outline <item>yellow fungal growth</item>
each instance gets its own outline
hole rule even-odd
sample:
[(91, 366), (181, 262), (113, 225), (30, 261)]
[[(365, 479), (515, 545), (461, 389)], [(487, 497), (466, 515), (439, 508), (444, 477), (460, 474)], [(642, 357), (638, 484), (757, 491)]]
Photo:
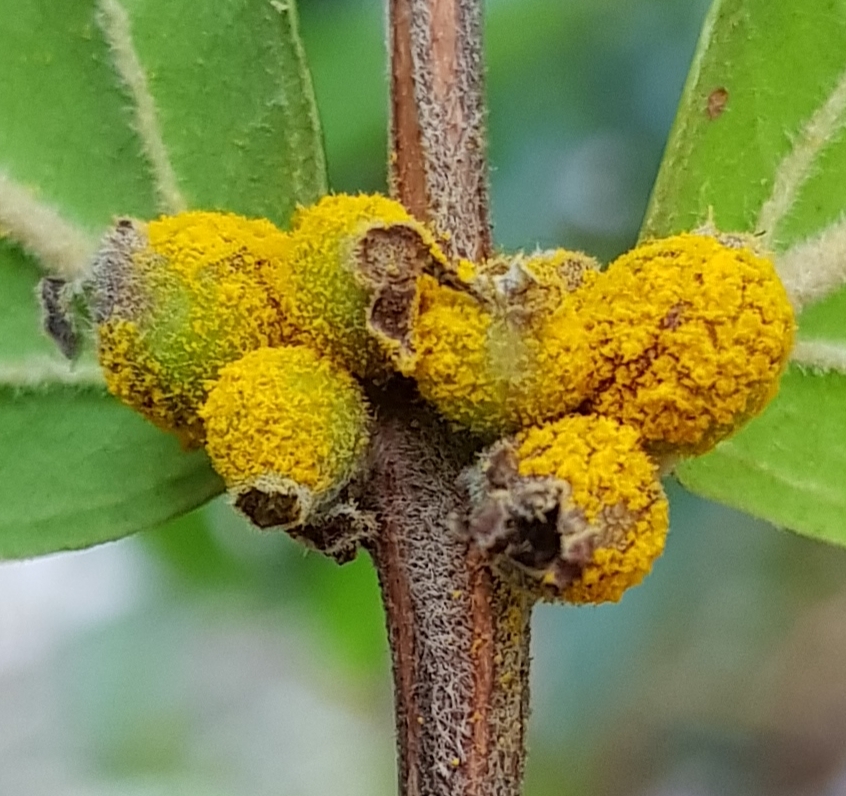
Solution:
[(562, 568), (554, 562), (542, 576), (542, 584), (553, 589), (563, 588), (560, 596), (572, 603), (617, 602), (626, 589), (641, 582), (663, 550), (668, 526), (668, 504), (659, 481), (656, 465), (640, 448), (638, 431), (607, 418), (592, 416), (570, 416), (556, 422), (520, 432), (515, 443), (519, 475), (525, 478), (543, 479), (554, 478), (566, 485), (561, 497), (559, 518), (565, 517), (561, 557), (571, 566)]
[(555, 249), (528, 254), (499, 255), (481, 264), (473, 275), (473, 287), (514, 320), (529, 323), (542, 314), (554, 312), (567, 301), (569, 296), (598, 275), (600, 266), (597, 260), (581, 252), (559, 249)]
[(597, 392), (590, 404), (591, 411), (611, 417), (637, 428), (650, 452), (661, 454), (698, 454), (706, 451), (762, 410), (777, 390), (778, 380), (791, 349), (795, 325), (791, 305), (770, 261), (747, 248), (727, 245), (708, 235), (685, 234), (648, 242), (621, 256), (582, 293), (582, 310), (596, 361), (594, 374)]
[(200, 412), (206, 428), (206, 448), (213, 464), (235, 496), (236, 505), (260, 527), (292, 528), (304, 523), (342, 489), (356, 469), (369, 437), (367, 408), (359, 385), (348, 373), (305, 346), (284, 346), (276, 348), (261, 348), (224, 367)]
[(557, 418), (581, 405), (593, 389), (593, 358), (581, 308), (580, 297), (581, 291), (577, 291), (571, 298), (560, 305), (551, 315), (541, 314), (525, 338), (531, 364), (516, 394), (516, 405), (519, 411), (520, 427), (540, 424)]
[[(290, 337), (306, 343), (328, 355), (359, 376), (374, 375), (384, 370), (387, 356), (395, 346), (379, 328), (380, 323), (370, 323), (374, 305), (385, 291), (399, 292), (414, 305), (414, 266), (422, 268), (421, 257), (446, 263), (430, 232), (413, 218), (400, 203), (379, 195), (339, 195), (327, 195), (315, 205), (298, 209), (293, 220), (290, 254), (276, 273), (274, 283)], [(413, 235), (421, 251), (415, 254), (416, 262), (396, 262), (391, 251), (392, 244)], [(386, 240), (379, 240), (380, 254), (371, 259), (362, 248), (365, 238), (374, 235), (374, 231), (391, 230)], [(403, 314), (414, 314), (414, 306), (403, 309)], [(382, 319), (390, 326), (393, 319)]]
[(445, 417), (481, 434), (494, 436), (516, 426), (516, 418), (509, 413), (507, 402), (509, 379), (516, 378), (522, 353), (519, 335), (513, 334), (471, 295), (439, 284), (432, 277), (422, 277), (419, 283), (421, 295), (419, 316), (415, 325), (413, 343), (416, 358), (413, 375), (424, 398), (432, 402)]
[(180, 274), (187, 282), (202, 281), (209, 266), (224, 262), (238, 265), (243, 273), (257, 272), (264, 276), (275, 260), (286, 255), (288, 248), (288, 236), (265, 218), (252, 219), (229, 213), (191, 211), (172, 216), (164, 216), (147, 224), (147, 233), (150, 244), (155, 253), (167, 259), (172, 270)]
[(586, 335), (578, 310), (578, 302), (562, 296), (554, 313), (541, 300), (533, 313), (529, 304), (522, 307), (526, 312), (480, 300), (474, 294), (437, 283), (434, 279), (423, 277), (419, 280), (420, 308), (414, 331), (415, 364), (412, 373), (423, 396), (434, 404), (445, 417), (484, 436), (493, 437), (560, 416), (578, 406), (584, 399), (590, 383), (591, 359)]
[(478, 269), (475, 263), (466, 259), (460, 259), (455, 266), (455, 273), (459, 280), (465, 283), (471, 283), (475, 279), (478, 274)]
[(267, 272), (288, 250), (288, 238), (268, 221), (247, 219), (231, 214), (192, 212), (145, 223), (123, 220), (105, 239), (93, 269), (94, 314), (98, 324), (99, 356), (110, 391), (164, 429), (177, 432), (188, 446), (202, 443), (203, 433), (197, 412), (220, 368), (251, 350), (283, 341), (278, 307), (269, 298)]
[(518, 585), (543, 599), (583, 603), (617, 602), (627, 588), (639, 584), (663, 549), (668, 528), (668, 504), (659, 481), (656, 464), (641, 448), (637, 430), (596, 415), (570, 415), (556, 421), (523, 430), (514, 437), (494, 445), (480, 457), (479, 465), (464, 472), (460, 481), (469, 499), (469, 511), (459, 521), (469, 539)]

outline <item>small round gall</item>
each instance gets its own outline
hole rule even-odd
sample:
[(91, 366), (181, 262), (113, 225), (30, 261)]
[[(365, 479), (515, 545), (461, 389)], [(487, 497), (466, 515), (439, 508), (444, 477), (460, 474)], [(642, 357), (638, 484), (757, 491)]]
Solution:
[(471, 506), (459, 524), (465, 534), (504, 573), (540, 599), (593, 604), (618, 601), (627, 589), (640, 583), (663, 550), (668, 527), (668, 506), (654, 461), (641, 449), (637, 431), (610, 419), (597, 416), (572, 415), (551, 423), (526, 429), (514, 437), (493, 445), (461, 479)]

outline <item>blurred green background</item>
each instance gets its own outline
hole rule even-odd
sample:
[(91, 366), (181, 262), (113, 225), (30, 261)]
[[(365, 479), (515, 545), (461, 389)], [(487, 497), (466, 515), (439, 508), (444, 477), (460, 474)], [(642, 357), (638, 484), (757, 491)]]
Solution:
[[(375, 577), (366, 556), (340, 569), (279, 536), (257, 534), (217, 502), (152, 534), (77, 553), (0, 566), (0, 794), (295, 796), (389, 796), (395, 792), (389, 668)], [(670, 483), (673, 533), (653, 575), (619, 605), (596, 608), (540, 607), (533, 623), (533, 705), (526, 796), (681, 796), (846, 794), (846, 553), (789, 534), (691, 496)], [(705, 12), (704, 0), (489, 0), (486, 29), (493, 214), (497, 244), (511, 249), (562, 244), (610, 258), (634, 241)], [(331, 186), (338, 191), (385, 189), (386, 76), (382, 0), (300, 0), (302, 27), (324, 125)]]

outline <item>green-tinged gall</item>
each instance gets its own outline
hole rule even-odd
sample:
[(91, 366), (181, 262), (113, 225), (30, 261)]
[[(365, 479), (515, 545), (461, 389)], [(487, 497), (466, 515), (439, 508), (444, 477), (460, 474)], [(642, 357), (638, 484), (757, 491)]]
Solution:
[(296, 528), (319, 517), (346, 486), (357, 469), (368, 440), (368, 411), (360, 386), (350, 374), (304, 345), (259, 349), (224, 367), (200, 412), (206, 428), (206, 448), (213, 465), (224, 480), (238, 508), (260, 527)]
[(413, 339), (416, 358), (409, 372), (416, 380), (422, 395), (434, 404), (445, 417), (489, 438), (562, 416), (582, 404), (591, 385), (589, 344), (580, 312), (581, 282), (595, 277), (594, 261), (576, 253), (555, 251), (526, 257), (500, 258), (474, 269), (468, 265), (460, 269), (467, 287), (443, 284), (428, 276), (420, 279), (420, 308)]
[(378, 376), (390, 370), (390, 361), (410, 356), (410, 330), (417, 312), (417, 276), (424, 271), (443, 266), (446, 260), (428, 229), (413, 218), (400, 203), (380, 195), (338, 195), (327, 195), (315, 205), (298, 209), (293, 221), (290, 253), (274, 274), (274, 286), (284, 317), (288, 336), (327, 355), (358, 376)]
[(222, 366), (259, 347), (278, 344), (284, 339), (277, 305), (269, 298), (268, 270), (286, 254), (289, 237), (267, 221), (246, 219), (232, 214), (190, 212), (145, 223), (122, 218), (105, 238), (95, 259), (89, 289), (97, 331), (99, 356), (110, 391), (162, 428), (177, 433), (188, 446), (202, 443), (203, 431), (197, 412)]

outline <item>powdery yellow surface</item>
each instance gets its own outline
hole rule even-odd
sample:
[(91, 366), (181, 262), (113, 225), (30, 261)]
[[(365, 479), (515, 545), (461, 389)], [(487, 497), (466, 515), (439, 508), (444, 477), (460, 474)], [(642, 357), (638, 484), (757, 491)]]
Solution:
[(202, 426), (195, 413), (207, 395), (208, 385), (223, 365), (258, 347), (277, 344), (283, 339), (278, 307), (268, 299), (267, 271), (287, 251), (288, 237), (267, 221), (248, 219), (229, 214), (190, 212), (140, 225), (139, 231), (146, 234), (150, 245), (134, 256), (132, 267), (139, 294), (121, 301), (120, 317), (112, 317), (99, 327), (99, 355), (110, 391), (161, 427), (178, 433), (188, 445), (202, 443)]
[(316, 498), (343, 485), (352, 473), (367, 442), (367, 408), (359, 385), (349, 374), (307, 347), (299, 346), (257, 349), (223, 368), (200, 413), (206, 427), (206, 448), (214, 466), (231, 489), (244, 485), (261, 476), (274, 475), (310, 489)]
[(339, 195), (326, 196), (313, 206), (299, 208), (293, 219), (290, 255), (274, 275), (274, 286), (280, 301), (290, 337), (300, 340), (329, 355), (359, 376), (370, 375), (384, 368), (384, 355), (376, 338), (368, 330), (366, 320), (371, 296), (364, 281), (354, 273), (353, 251), (361, 236), (371, 228), (396, 223), (410, 224), (419, 230), (424, 239), (435, 246), (432, 234), (414, 220), (400, 203), (380, 195)]
[[(421, 295), (419, 315), (414, 330), (414, 346), (416, 358), (413, 374), (423, 397), (432, 402), (445, 417), (482, 434), (495, 435), (515, 426), (516, 419), (510, 416), (507, 404), (509, 368), (498, 364), (491, 347), (496, 331), (493, 316), (468, 294), (440, 285), (431, 277), (423, 277), (419, 282)], [(510, 347), (507, 340), (502, 341), (503, 353), (510, 348), (515, 364), (520, 355), (519, 340), (515, 337)], [(501, 337), (506, 337), (506, 327), (500, 324)]]
[(520, 272), (524, 275), (522, 280), (523, 284), (518, 288), (514, 297), (519, 303), (520, 308), (531, 316), (536, 316), (542, 313), (548, 314), (559, 310), (586, 281), (594, 278), (599, 273), (599, 263), (593, 258), (581, 252), (562, 249), (555, 249), (528, 254), (520, 254), (504, 258), (504, 262), (510, 263), (510, 270)]
[(658, 479), (656, 466), (640, 447), (638, 431), (604, 417), (572, 415), (555, 422), (523, 431), (516, 438), (519, 474), (525, 477), (554, 477), (570, 485), (571, 493), (564, 508), (580, 510), (589, 524), (597, 529), (597, 544), (590, 560), (578, 578), (565, 588), (563, 598), (572, 603), (598, 603), (619, 600), (626, 589), (641, 582), (663, 550), (668, 526), (668, 504)]
[(459, 279), (468, 283), (472, 281), (478, 274), (478, 268), (472, 261), (465, 259), (460, 259), (455, 265), (455, 272)]
[(437, 283), (434, 279), (423, 277), (418, 281), (421, 293), (420, 310), (414, 333), (416, 360), (413, 373), (422, 395), (434, 404), (445, 417), (485, 436), (494, 437), (560, 416), (573, 409), (584, 399), (590, 383), (589, 370), (592, 364), (587, 340), (575, 302), (564, 301), (555, 313), (540, 313), (535, 317), (516, 318), (481, 304), (472, 295)]
[(196, 278), (201, 280), (209, 266), (222, 261), (237, 262), (244, 273), (264, 273), (274, 262), (288, 255), (289, 236), (264, 218), (252, 219), (229, 213), (191, 211), (172, 216), (164, 216), (147, 224), (147, 233), (152, 249), (171, 263), (171, 268), (189, 283)]
[(705, 452), (748, 419), (760, 412), (773, 396), (792, 345), (794, 330), (793, 312), (771, 261), (744, 248), (730, 248), (708, 236), (685, 234), (644, 244), (618, 258), (584, 293), (582, 310), (595, 357), (596, 396), (591, 403), (591, 411), (618, 419), (638, 429), (652, 452), (694, 454)]
[(519, 410), (520, 426), (536, 425), (559, 417), (577, 408), (589, 395), (593, 387), (593, 358), (577, 292), (550, 315), (542, 315), (525, 336), (527, 349), (530, 353), (530, 365), (516, 394), (516, 404)]
[(202, 426), (195, 412), (197, 404), (194, 396), (171, 383), (161, 364), (151, 353), (143, 340), (143, 335), (136, 322), (120, 319), (114, 319), (101, 324), (98, 329), (99, 360), (110, 392), (164, 430), (175, 432), (187, 447), (201, 444), (203, 435)]
[(586, 276), (599, 271), (599, 264), (596, 259), (582, 252), (558, 248), (534, 253), (525, 256), (525, 266), (540, 286), (555, 290), (558, 300), (563, 300), (564, 296), (582, 286)]

